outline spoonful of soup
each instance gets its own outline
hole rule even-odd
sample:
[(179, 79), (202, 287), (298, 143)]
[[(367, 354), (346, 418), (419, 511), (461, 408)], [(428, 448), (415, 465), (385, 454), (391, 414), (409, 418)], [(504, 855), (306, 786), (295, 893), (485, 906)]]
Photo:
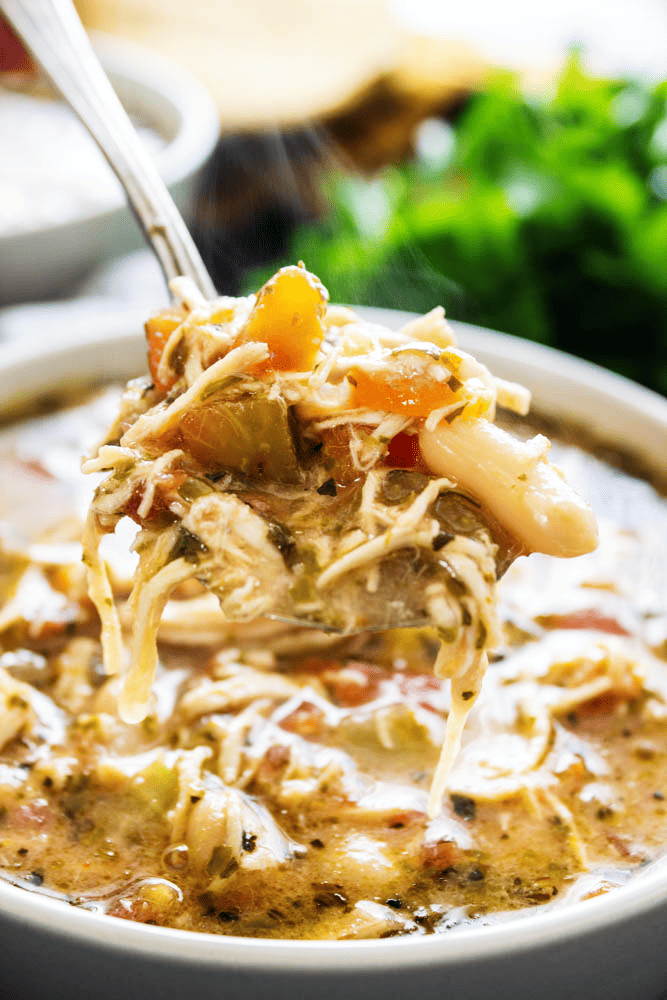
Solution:
[(116, 631), (108, 612), (110, 593), (97, 552), (98, 541), (126, 515), (137, 522), (139, 565), (133, 597), (134, 645), (124, 710), (131, 715), (144, 711), (156, 658), (156, 636), (162, 609), (172, 591), (194, 577), (216, 594), (227, 618), (245, 620), (268, 616), (339, 633), (434, 624), (443, 643), (437, 670), (467, 676), (498, 641), (494, 591), (497, 579), (518, 555), (537, 550), (566, 557), (589, 551), (597, 543), (593, 514), (548, 461), (549, 442), (541, 436), (522, 443), (494, 424), (497, 403), (525, 413), (529, 402), (526, 390), (494, 378), (484, 366), (459, 348), (440, 308), (395, 331), (368, 322), (347, 308), (329, 305), (324, 286), (301, 265), (281, 269), (254, 297), (205, 299), (188, 280), (171, 282), (179, 304), (148, 319), (149, 377), (129, 383), (115, 425), (84, 469), (107, 474), (95, 494), (88, 523), (86, 549), (98, 607), (111, 637)]

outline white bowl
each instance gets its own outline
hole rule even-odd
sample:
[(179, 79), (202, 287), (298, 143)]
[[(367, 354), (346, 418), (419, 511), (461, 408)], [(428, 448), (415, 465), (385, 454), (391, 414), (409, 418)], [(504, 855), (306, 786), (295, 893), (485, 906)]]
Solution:
[[(439, 1000), (450, 995), (466, 1000), (655, 1000), (667, 986), (667, 950), (663, 942), (667, 920), (667, 864), (656, 862), (610, 893), (557, 909), (536, 909), (494, 926), (465, 928), (450, 934), (368, 941), (328, 942), (246, 939), (189, 933), (139, 924), (82, 911), (0, 881), (0, 977), (3, 997), (114, 1000), (179, 1000), (191, 996), (201, 1000), (311, 1000), (337, 1000), (362, 997), (366, 1000)], [(461, 343), (500, 374), (518, 380), (533, 389), (536, 411), (584, 425), (603, 441), (629, 448), (658, 473), (667, 471), (667, 400), (603, 370), (544, 347), (458, 324)], [(0, 413), (52, 389), (134, 374), (145, 367), (145, 347), (141, 336), (119, 330), (118, 334), (42, 350), (37, 345), (15, 343), (0, 347)], [(383, 311), (382, 319), (398, 326), (406, 315)], [(367, 310), (366, 315), (377, 318), (380, 311)]]
[[(156, 164), (175, 201), (186, 215), (190, 210), (199, 172), (213, 150), (220, 131), (219, 118), (214, 102), (202, 85), (184, 71), (144, 48), (110, 36), (96, 35), (94, 41), (100, 60), (126, 109), (148, 127), (158, 132), (167, 142), (156, 155)], [(117, 200), (100, 209), (84, 210), (64, 223), (0, 237), (0, 305), (49, 298), (65, 293), (69, 287), (106, 259), (116, 257), (143, 245), (143, 238), (118, 186)]]

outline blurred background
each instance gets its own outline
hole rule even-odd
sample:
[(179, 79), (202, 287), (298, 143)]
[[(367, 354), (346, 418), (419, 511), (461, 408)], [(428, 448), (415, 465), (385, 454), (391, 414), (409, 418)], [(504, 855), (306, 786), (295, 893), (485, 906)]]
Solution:
[[(441, 0), (248, 0), (77, 0), (78, 12), (95, 37), (113, 80), (185, 212), (220, 293), (237, 294), (255, 290), (278, 265), (302, 259), (328, 285), (333, 301), (423, 311), (443, 303), (449, 316), (563, 348), (667, 393), (667, 1), (657, 0), (549, 0), (466, 0), (465, 4)], [(44, 83), (29, 73), (6, 40), (0, 51), (0, 133), (17, 137), (0, 150), (0, 337), (24, 336), (35, 330), (85, 329), (102, 301), (107, 322), (142, 314), (167, 300), (158, 270), (141, 244), (115, 183), (74, 122), (60, 117)]]

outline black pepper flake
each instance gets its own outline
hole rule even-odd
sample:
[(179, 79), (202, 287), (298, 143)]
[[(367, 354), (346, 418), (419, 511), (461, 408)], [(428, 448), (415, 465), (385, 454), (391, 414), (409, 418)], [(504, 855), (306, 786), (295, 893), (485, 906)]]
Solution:
[(53, 780), (51, 777), (47, 776), (43, 779), (42, 785), (43, 783), (43, 787), (50, 788), (53, 786)]
[(433, 551), (439, 551), (446, 545), (454, 539), (454, 535), (448, 532), (444, 531), (437, 534), (432, 541), (432, 547)]
[(37, 886), (41, 886), (44, 881), (44, 877), (43, 872), (36, 870), (31, 872), (27, 880), (33, 885)]
[(522, 884), (522, 878), (517, 876), (517, 877), (514, 878), (514, 885), (518, 885), (517, 886)]
[(386, 900), (386, 905), (394, 909), (402, 909), (402, 903), (400, 899), (395, 898), (391, 898)]
[(653, 794), (653, 798), (659, 801), (664, 801), (665, 797), (663, 793), (659, 791), (654, 791)]
[(315, 838), (310, 841), (311, 846), (317, 849), (323, 849), (325, 846), (322, 840), (318, 838)]
[(462, 413), (465, 408), (467, 404), (463, 403), (445, 416), (445, 421), (450, 424)]
[(467, 691), (462, 692), (461, 696), (464, 701), (470, 700), (475, 694), (475, 692), (471, 690)]
[(193, 805), (197, 803), (201, 800), (201, 796), (195, 795), (191, 795), (190, 797), (190, 801)]
[(248, 853), (252, 853), (256, 850), (257, 835), (253, 834), (249, 834), (244, 831), (242, 835), (242, 845), (244, 852)]
[(282, 525), (276, 522), (269, 524), (268, 534), (269, 540), (278, 550), (282, 556), (289, 569), (295, 564), (298, 558), (297, 548), (294, 540), (289, 531)]
[(314, 897), (314, 903), (319, 908), (340, 907), (347, 908), (348, 901), (346, 896), (338, 892), (328, 891), (316, 894)]
[(476, 816), (476, 804), (474, 800), (466, 796), (456, 794), (452, 794), (450, 798), (454, 812), (459, 816), (467, 820), (474, 820)]
[(28, 854), (28, 848), (24, 847), (22, 847), (17, 850), (17, 854), (21, 856), (24, 856)]
[(316, 891), (313, 897), (313, 901), (318, 908), (339, 907), (348, 908), (348, 900), (346, 895), (344, 894), (342, 885), (335, 883), (321, 882), (323, 883), (312, 883), (312, 888)]
[(596, 815), (597, 819), (604, 820), (608, 818), (613, 815), (613, 810), (607, 806), (602, 806), (597, 810)]
[(236, 910), (227, 910), (223, 911), (218, 911), (218, 917), (219, 921), (223, 923), (227, 923), (234, 922), (239, 920), (239, 912)]
[(267, 911), (268, 918), (275, 920), (279, 920), (284, 919), (284, 915), (281, 911), (276, 908), (272, 908)]
[(337, 487), (334, 478), (329, 478), (317, 488), (318, 495), (336, 497), (337, 495)]
[(197, 563), (200, 557), (208, 553), (208, 546), (195, 534), (182, 526), (179, 529), (177, 538), (168, 557), (168, 561), (172, 561), (181, 558), (190, 563)]
[(405, 823), (401, 821), (397, 821), (389, 824), (389, 828), (392, 829), (401, 829), (405, 827)]
[(483, 881), (485, 877), (483, 872), (478, 869), (473, 869), (468, 876), (468, 880), (472, 882), (476, 882)]
[(572, 725), (576, 725), (579, 721), (577, 712), (571, 712), (567, 714), (567, 718), (568, 722)]

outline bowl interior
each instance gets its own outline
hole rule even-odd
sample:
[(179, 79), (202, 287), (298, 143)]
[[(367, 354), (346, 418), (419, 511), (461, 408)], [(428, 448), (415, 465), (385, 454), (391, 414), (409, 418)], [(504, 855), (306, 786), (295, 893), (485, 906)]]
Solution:
[[(658, 863), (613, 893), (549, 912), (532, 911), (530, 917), (483, 928), (465, 928), (453, 935), (363, 942), (266, 941), (214, 937), (115, 921), (112, 943), (108, 937), (109, 919), (63, 907), (60, 903), (22, 891), (0, 881), (0, 912), (5, 911), (32, 933), (58, 925), (58, 934), (97, 945), (205, 967), (242, 969), (249, 973), (286, 970), (304, 972), (337, 964), (342, 972), (435, 967), (471, 967), (494, 956), (511, 956), (517, 961), (529, 953), (544, 954), (575, 939), (593, 944), (601, 935), (631, 936), (630, 929), (652, 926), (667, 915), (667, 869)], [(583, 426), (603, 441), (634, 451), (656, 474), (667, 471), (667, 401), (619, 377), (547, 348), (457, 323), (460, 345), (491, 366), (495, 373), (526, 385), (533, 390), (535, 411)], [(40, 350), (33, 344), (11, 344), (0, 347), (0, 413), (6, 417), (34, 398), (65, 388), (72, 389), (104, 379), (124, 378), (145, 370), (144, 339), (134, 331), (120, 331), (112, 337), (90, 337), (87, 341)], [(365, 317), (399, 327), (407, 314), (364, 309)]]

